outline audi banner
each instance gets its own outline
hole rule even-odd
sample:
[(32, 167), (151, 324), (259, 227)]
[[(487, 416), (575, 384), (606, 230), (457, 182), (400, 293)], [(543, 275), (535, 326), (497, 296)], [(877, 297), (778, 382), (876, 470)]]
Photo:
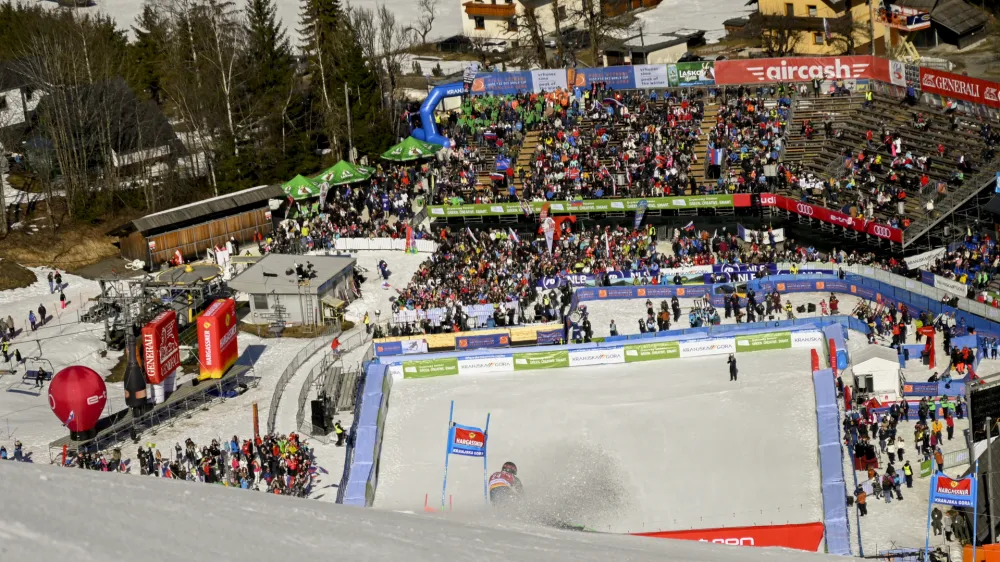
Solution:
[(898, 243), (903, 242), (902, 230), (849, 215), (779, 195), (772, 195), (767, 198), (774, 201), (773, 205), (784, 210), (803, 216), (810, 217), (831, 224), (840, 226)]
[(1000, 86), (995, 83), (975, 78), (927, 68), (920, 68), (921, 78), (920, 82), (922, 91), (930, 93), (985, 105), (1000, 109)]
[(876, 67), (874, 56), (842, 56), (838, 57), (791, 57), (760, 59), (715, 61), (715, 84), (726, 85), (785, 82), (807, 82), (817, 78), (824, 80), (878, 79), (888, 81), (887, 68)]

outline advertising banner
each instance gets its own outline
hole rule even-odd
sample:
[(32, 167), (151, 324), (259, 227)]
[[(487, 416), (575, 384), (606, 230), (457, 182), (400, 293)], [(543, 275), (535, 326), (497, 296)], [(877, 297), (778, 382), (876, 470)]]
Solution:
[(943, 71), (922, 67), (920, 71), (921, 78), (920, 82), (922, 91), (943, 96), (980, 104), (995, 108), (1000, 108), (1000, 85), (988, 81)]
[[(724, 208), (738, 206), (750, 206), (749, 199), (745, 203), (741, 198), (738, 205), (734, 195), (711, 195), (647, 198), (647, 210), (654, 210), (696, 208)], [(480, 216), (523, 215), (525, 212), (520, 203), (493, 203), (487, 204), (453, 205), (433, 205), (428, 207), (429, 215), (442, 218)], [(617, 212), (636, 210), (643, 199), (632, 198), (630, 199), (600, 199), (554, 202), (549, 203), (549, 212), (554, 213)], [(531, 210), (536, 213), (540, 213), (544, 202), (531, 202)]]
[(513, 362), (513, 358), (509, 356), (494, 356), (470, 358), (459, 358), (457, 362), (458, 370), (460, 375), (502, 372), (512, 372), (514, 369)]
[(456, 350), (465, 351), (483, 348), (509, 347), (510, 343), (510, 335), (507, 333), (499, 334), (477, 335), (467, 336), (456, 336), (455, 340), (456, 344)]
[(197, 318), (200, 365), (199, 380), (218, 379), (235, 363), (238, 357), (238, 322), (235, 311), (235, 301), (231, 299), (217, 299)]
[(813, 523), (723, 528), (711, 529), (700, 529), (639, 533), (635, 535), (649, 537), (688, 540), (735, 546), (780, 547), (812, 552), (817, 552), (820, 548), (824, 533), (824, 524), (820, 522)]
[(624, 360), (626, 363), (667, 359), (675, 359), (680, 357), (679, 342), (675, 341), (667, 341), (663, 342), (659, 342), (635, 344), (628, 344), (624, 346)]
[(822, 347), (824, 344), (824, 337), (822, 333), (817, 331), (801, 331), (797, 332), (791, 332), (791, 348), (813, 348)]
[(402, 363), (403, 378), (426, 378), (440, 376), (457, 375), (459, 372), (457, 358), (441, 358), (418, 361), (407, 361)]
[(584, 350), (574, 350), (568, 352), (569, 360), (569, 366), (574, 367), (578, 366), (599, 365), (625, 363), (624, 350), (620, 348), (600, 348)]
[(939, 386), (939, 382), (922, 382), (918, 383), (905, 383), (902, 388), (903, 394), (905, 396), (916, 396), (927, 397), (938, 396)]
[(473, 81), (471, 90), (473, 94), (495, 94), (504, 95), (532, 91), (531, 82), (532, 76), (530, 72), (519, 71), (515, 72), (502, 72), (478, 75)]
[(934, 274), (934, 281), (933, 286), (941, 289), (951, 294), (964, 298), (968, 295), (968, 286), (957, 281), (938, 275)]
[(676, 82), (669, 84), (673, 87), (704, 86), (715, 84), (714, 67), (714, 61), (698, 61), (696, 62), (682, 62), (672, 66), (676, 67)]
[(568, 351), (560, 350), (560, 351), (524, 353), (516, 353), (513, 355), (514, 371), (570, 367)]
[(401, 342), (398, 341), (394, 342), (390, 342), (374, 343), (374, 351), (376, 356), (385, 356), (398, 355), (402, 354), (402, 346)]
[(547, 344), (562, 343), (564, 332), (562, 328), (555, 328), (557, 329), (541, 330), (537, 330), (536, 332), (537, 344)]
[(904, 258), (904, 262), (909, 270), (914, 271), (924, 268), (929, 265), (932, 265), (938, 258), (943, 257), (947, 251), (946, 247), (942, 246), (916, 255)]
[(180, 351), (178, 339), (178, 328), (176, 312), (172, 310), (167, 310), (156, 316), (152, 321), (142, 328), (142, 340), (144, 365), (147, 381), (152, 384), (159, 384), (180, 365)]
[(775, 206), (792, 213), (820, 220), (827, 223), (840, 226), (898, 243), (903, 242), (902, 230), (885, 225), (858, 218), (825, 208), (782, 196), (774, 196)]
[(737, 335), (735, 344), (737, 352), (744, 352), (783, 349), (791, 348), (791, 332), (773, 332), (769, 333)]
[(543, 92), (551, 92), (560, 89), (567, 89), (567, 72), (563, 69), (542, 69), (540, 70), (534, 70), (530, 71), (532, 84), (532, 91), (536, 93)]
[(668, 77), (667, 66), (663, 64), (644, 64), (642, 65), (635, 65), (632, 67), (634, 71), (634, 79), (636, 87), (640, 89), (651, 88), (664, 88), (670, 86)]
[(402, 354), (412, 354), (427, 353), (428, 349), (427, 341), (424, 339), (411, 339), (409, 340), (404, 340), (400, 341)]
[(601, 83), (612, 89), (636, 89), (635, 76), (632, 66), (617, 66), (615, 67), (605, 67), (581, 68), (575, 69), (573, 84), (575, 87), (590, 88), (592, 84)]
[(486, 448), (486, 435), (481, 429), (476, 427), (453, 424), (449, 432), (449, 454), (464, 456), (484, 457)]
[(931, 485), (930, 503), (972, 508), (976, 497), (977, 481), (971, 476), (960, 479), (953, 479), (939, 473), (932, 476)]
[(722, 85), (750, 84), (768, 82), (807, 82), (817, 78), (825, 80), (881, 79), (873, 65), (873, 56), (839, 56), (837, 57), (789, 57), (779, 58), (715, 61), (714, 66), (715, 83)]
[(715, 339), (684, 341), (679, 342), (680, 358), (707, 356), (734, 353), (736, 352), (735, 338), (720, 338)]

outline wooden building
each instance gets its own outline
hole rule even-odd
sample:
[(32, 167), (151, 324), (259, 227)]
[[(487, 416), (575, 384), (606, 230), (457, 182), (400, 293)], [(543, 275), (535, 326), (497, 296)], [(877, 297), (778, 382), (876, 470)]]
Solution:
[(269, 209), (269, 200), (286, 198), (279, 184), (256, 187), (166, 210), (137, 219), (110, 231), (108, 235), (116, 238), (121, 256), (128, 260), (141, 260), (154, 267), (172, 259), (176, 250), (180, 250), (186, 260), (204, 256), (207, 249), (222, 246), (232, 237), (241, 243), (251, 243), (256, 233), (266, 236), (272, 232), (273, 226)]

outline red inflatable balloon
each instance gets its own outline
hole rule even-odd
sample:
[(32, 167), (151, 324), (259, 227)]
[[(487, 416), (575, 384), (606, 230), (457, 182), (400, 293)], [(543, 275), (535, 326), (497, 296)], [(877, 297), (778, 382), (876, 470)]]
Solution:
[(92, 369), (82, 366), (70, 366), (57, 373), (49, 386), (49, 400), (51, 409), (56, 416), (71, 432), (74, 439), (88, 437), (84, 434), (91, 434), (104, 409), (107, 400), (106, 385), (101, 376)]

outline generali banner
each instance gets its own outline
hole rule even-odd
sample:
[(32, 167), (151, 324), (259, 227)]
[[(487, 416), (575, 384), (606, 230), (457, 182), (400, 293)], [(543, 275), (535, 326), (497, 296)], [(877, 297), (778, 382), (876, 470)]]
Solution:
[(1000, 85), (980, 79), (927, 68), (920, 68), (921, 89), (925, 92), (985, 105), (996, 108), (1000, 108)]
[(715, 66), (715, 80), (717, 84), (726, 85), (784, 82), (807, 82), (817, 78), (821, 80), (835, 80), (876, 79), (889, 82), (888, 64), (875, 65), (875, 56), (841, 56), (839, 57), (790, 57), (759, 59), (716, 61)]
[(767, 194), (761, 194), (761, 206), (774, 206), (790, 212), (865, 233), (894, 242), (902, 243), (903, 237), (903, 230), (886, 225), (858, 218), (842, 213), (779, 195)]
[(823, 537), (824, 527), (821, 522), (815, 523), (709, 529), (702, 529), (675, 531), (666, 531), (635, 534), (639, 536), (697, 541), (736, 546), (781, 547), (812, 552), (818, 552)]

